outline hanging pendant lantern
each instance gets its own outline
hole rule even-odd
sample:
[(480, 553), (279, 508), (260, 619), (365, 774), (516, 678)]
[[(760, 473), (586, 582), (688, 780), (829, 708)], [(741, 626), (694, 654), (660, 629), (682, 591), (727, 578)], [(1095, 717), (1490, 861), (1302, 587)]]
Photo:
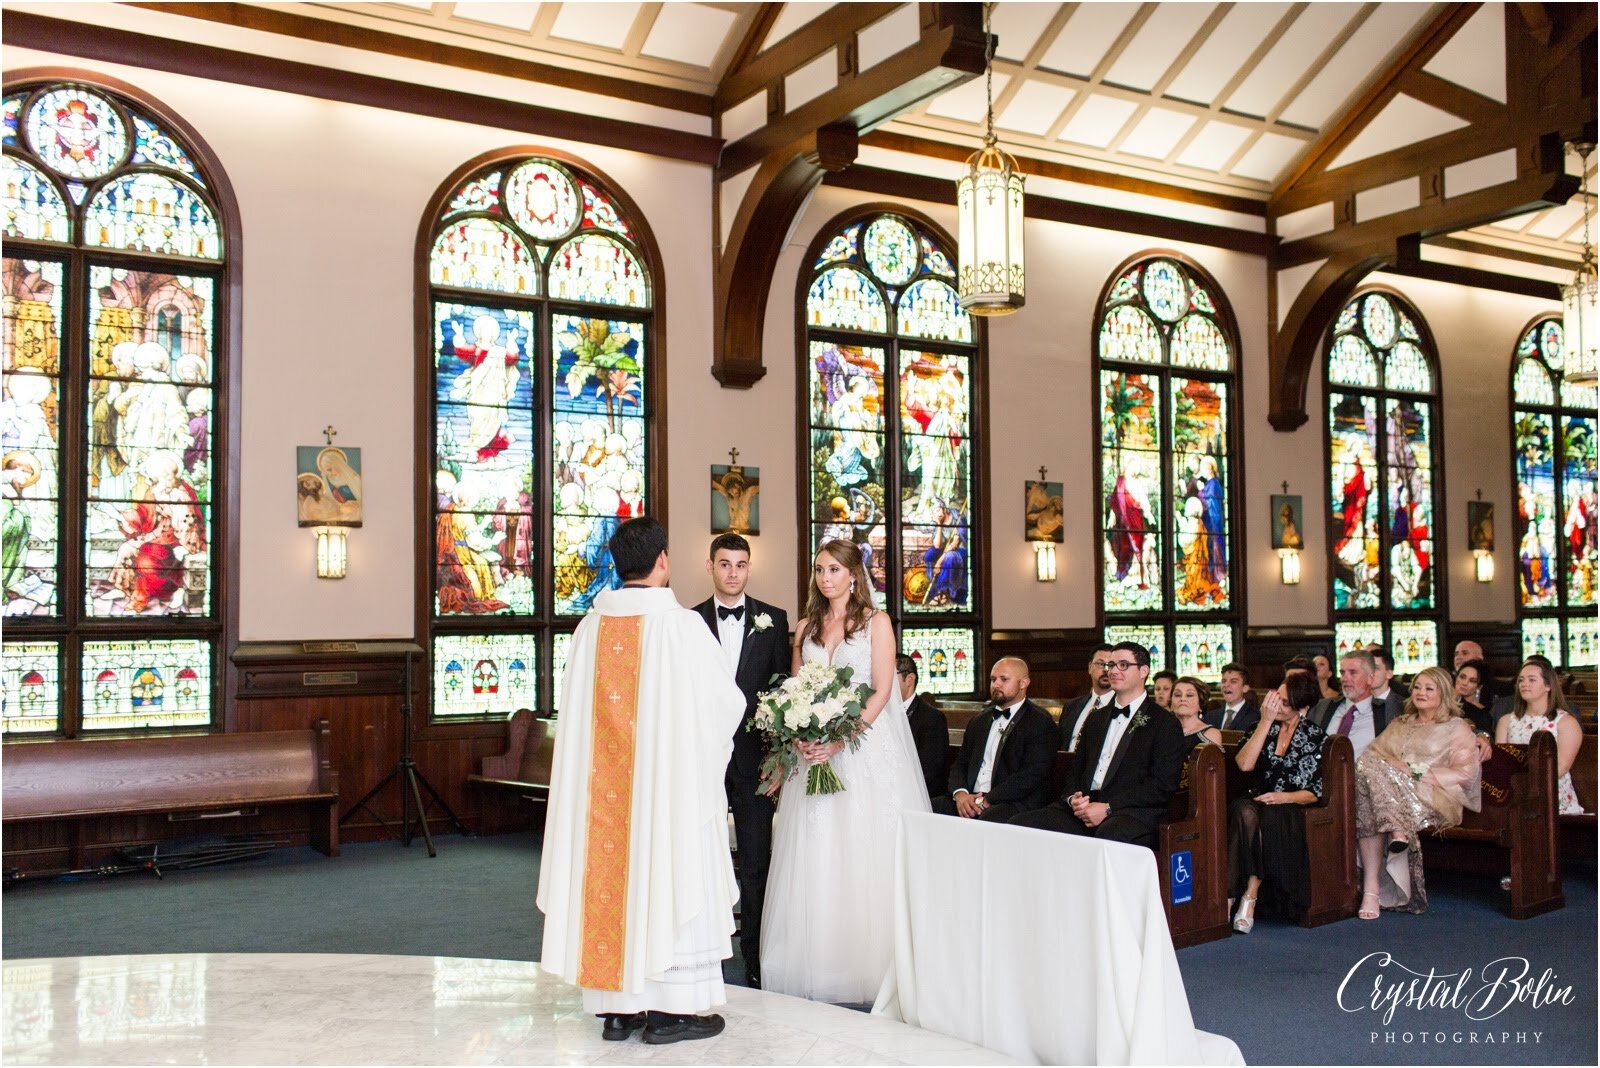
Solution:
[(959, 303), (971, 314), (989, 316), (1012, 314), (1025, 304), (1024, 229), (1024, 203), (1023, 180), (1012, 157), (998, 147), (994, 129), (992, 78), (994, 40), (988, 29), (993, 3), (984, 6), (984, 31), (988, 46), (985, 75), (988, 107), (984, 146), (967, 160), (967, 173), (957, 182)]
[(1582, 261), (1572, 280), (1562, 288), (1564, 338), (1563, 343), (1563, 379), (1577, 385), (1594, 385), (1600, 382), (1600, 277), (1597, 273), (1596, 253), (1591, 240), (1589, 202), (1587, 187), (1588, 158), (1595, 146), (1586, 143), (1574, 146), (1583, 159), (1580, 195), (1583, 199), (1584, 211)]

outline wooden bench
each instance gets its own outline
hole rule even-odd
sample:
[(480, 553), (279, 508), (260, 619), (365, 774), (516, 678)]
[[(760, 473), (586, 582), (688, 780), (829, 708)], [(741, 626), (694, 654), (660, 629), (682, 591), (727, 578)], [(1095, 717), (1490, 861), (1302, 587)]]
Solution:
[(1583, 859), (1594, 860), (1596, 856), (1597, 758), (1597, 739), (1594, 733), (1585, 730), (1580, 747), (1570, 772), (1573, 787), (1584, 810), (1582, 814), (1558, 814), (1561, 854), (1564, 859)]
[(1503, 803), (1492, 795), (1501, 788), (1486, 777), (1481, 812), (1465, 812), (1462, 824), (1446, 831), (1429, 833), (1423, 845), (1423, 859), (1429, 867), (1499, 876), (1511, 875), (1509, 916), (1525, 919), (1564, 907), (1557, 833), (1556, 792), (1556, 744), (1552, 734), (1538, 731), (1529, 745), (1500, 744), (1495, 759), (1516, 761), (1519, 766), (1510, 775)]
[[(1315, 927), (1352, 917), (1358, 912), (1360, 887), (1357, 869), (1355, 830), (1354, 750), (1346, 737), (1334, 735), (1325, 739), (1321, 755), (1322, 793), (1320, 801), (1301, 807), (1309, 870), (1310, 902), (1296, 921), (1303, 927)], [(1246, 735), (1231, 731), (1225, 733), (1228, 804), (1247, 792), (1252, 775), (1239, 769), (1235, 759)]]
[(483, 757), (481, 773), (467, 776), (467, 782), (482, 787), (513, 792), (529, 801), (548, 802), (554, 746), (554, 740), (549, 721), (539, 719), (531, 709), (517, 709), (511, 716), (508, 725), (508, 748), (505, 753)]
[(3, 747), (3, 821), (11, 830), (22, 824), (65, 823), (72, 825), (71, 860), (75, 868), (87, 863), (86, 823), (96, 818), (124, 816), (166, 816), (170, 821), (227, 819), (255, 815), (260, 808), (305, 808), (310, 844), (328, 856), (339, 855), (337, 773), (330, 754), (330, 725), (323, 719), (311, 730), (6, 743)]

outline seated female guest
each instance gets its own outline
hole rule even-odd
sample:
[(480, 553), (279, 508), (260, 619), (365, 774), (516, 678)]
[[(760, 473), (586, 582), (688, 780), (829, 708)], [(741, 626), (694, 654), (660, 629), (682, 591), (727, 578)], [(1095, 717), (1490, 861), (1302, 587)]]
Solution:
[(1461, 823), (1463, 809), (1480, 810), (1481, 770), (1479, 751), (1472, 727), (1461, 715), (1452, 679), (1442, 668), (1428, 667), (1417, 674), (1401, 715), (1394, 719), (1360, 757), (1356, 769), (1356, 816), (1359, 853), (1363, 870), (1363, 895), (1358, 916), (1369, 921), (1378, 918), (1380, 907), (1416, 913), (1427, 911), (1419, 833), (1424, 829), (1441, 830)]
[(1565, 710), (1565, 700), (1556, 672), (1546, 663), (1530, 660), (1519, 670), (1511, 712), (1501, 717), (1496, 726), (1496, 742), (1528, 744), (1536, 731), (1547, 731), (1555, 736), (1557, 748), (1557, 768), (1559, 776), (1557, 797), (1560, 814), (1576, 814), (1584, 812), (1571, 782), (1571, 770), (1582, 742), (1582, 730), (1574, 717)]
[(1178, 679), (1176, 673), (1170, 670), (1163, 670), (1155, 673), (1151, 678), (1152, 696), (1155, 703), (1159, 706), (1170, 711), (1172, 707), (1171, 700), (1174, 687)]
[(1203, 682), (1193, 677), (1186, 676), (1176, 680), (1172, 687), (1170, 709), (1183, 730), (1186, 752), (1201, 744), (1221, 745), (1222, 741), (1220, 730), (1205, 723), (1202, 717), (1210, 698), (1209, 689)]
[(1487, 663), (1479, 658), (1462, 662), (1456, 669), (1454, 690), (1462, 708), (1462, 715), (1470, 721), (1477, 730), (1488, 733), (1491, 729), (1490, 701), (1486, 698), (1485, 685), (1492, 677)]
[(1240, 899), (1233, 929), (1246, 934), (1253, 929), (1256, 900), (1265, 886), (1271, 906), (1282, 915), (1293, 916), (1305, 911), (1310, 902), (1310, 875), (1299, 807), (1319, 801), (1322, 790), (1320, 761), (1325, 732), (1305, 717), (1321, 696), (1314, 676), (1304, 671), (1289, 672), (1279, 690), (1268, 693), (1263, 701), (1260, 720), (1235, 758), (1238, 768), (1252, 776), (1249, 791), (1229, 807), (1230, 896)]
[(1340, 691), (1338, 687), (1338, 679), (1329, 657), (1322, 654), (1318, 654), (1312, 658), (1314, 672), (1323, 700), (1340, 696)]

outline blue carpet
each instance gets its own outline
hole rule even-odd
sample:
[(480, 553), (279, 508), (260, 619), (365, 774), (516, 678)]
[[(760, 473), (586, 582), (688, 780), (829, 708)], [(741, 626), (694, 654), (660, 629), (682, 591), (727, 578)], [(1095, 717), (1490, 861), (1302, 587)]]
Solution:
[[(1490, 878), (1430, 872), (1431, 911), (1422, 917), (1385, 913), (1378, 922), (1347, 921), (1308, 931), (1262, 919), (1252, 933), (1178, 952), (1196, 1026), (1234, 1038), (1251, 1064), (1593, 1064), (1596, 1060), (1596, 875), (1593, 864), (1567, 871), (1567, 909), (1528, 921), (1512, 921), (1501, 912), (1503, 897)], [(10, 886), (3, 894), (4, 958), (180, 952), (319, 952), (433, 955), (535, 960), (539, 954), (540, 917), (533, 904), (538, 868), (537, 842), (532, 834), (484, 838), (441, 837), (438, 858), (428, 859), (420, 841), (405, 849), (393, 842), (352, 844), (337, 861), (301, 848), (238, 864), (169, 874), (162, 880), (143, 874)], [(1446, 992), (1457, 990), (1455, 974), (1470, 969), (1455, 1006), (1398, 1006), (1387, 1024), (1371, 1004), (1374, 979), (1391, 985), (1417, 978), (1402, 969), (1448, 976)], [(1515, 976), (1525, 958), (1531, 977), (1551, 971), (1541, 996), (1570, 990), (1566, 1003), (1537, 1004), (1538, 995), (1510, 1005), (1509, 984), (1484, 989), (1508, 957)], [(740, 982), (743, 966), (737, 957), (724, 967), (730, 982)], [(1363, 958), (1362, 964), (1339, 1002), (1339, 985)], [(1368, 955), (1389, 953), (1386, 967)]]

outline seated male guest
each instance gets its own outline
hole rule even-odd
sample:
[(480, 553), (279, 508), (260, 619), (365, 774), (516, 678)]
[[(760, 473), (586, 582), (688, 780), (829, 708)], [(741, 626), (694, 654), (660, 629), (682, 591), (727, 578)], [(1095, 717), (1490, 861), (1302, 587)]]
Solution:
[(897, 680), (930, 798), (936, 798), (946, 792), (949, 738), (948, 725), (945, 715), (916, 690), (919, 676), (915, 658), (901, 653), (896, 659)]
[(1061, 800), (1050, 806), (1016, 816), (1012, 824), (1154, 847), (1158, 839), (1158, 824), (1167, 816), (1170, 800), (1178, 788), (1186, 749), (1178, 719), (1155, 706), (1144, 687), (1151, 670), (1149, 650), (1134, 642), (1122, 642), (1112, 647), (1106, 671), (1114, 694), (1112, 706), (1095, 710), (1084, 726)]
[(1372, 653), (1366, 648), (1353, 648), (1340, 658), (1341, 695), (1318, 702), (1308, 718), (1328, 735), (1336, 734), (1349, 737), (1356, 760), (1371, 743), (1399, 713), (1384, 702), (1375, 702), (1372, 691), (1377, 671), (1377, 665)]
[(959, 753), (949, 775), (949, 795), (932, 798), (933, 812), (1005, 823), (1013, 815), (1046, 803), (1057, 748), (1056, 727), (1048, 713), (1025, 697), (1030, 680), (1027, 664), (1019, 658), (1009, 657), (998, 660), (990, 672), (991, 704), (968, 724)]
[(1229, 663), (1222, 668), (1220, 691), (1223, 703), (1221, 708), (1205, 713), (1204, 719), (1207, 724), (1222, 730), (1246, 732), (1252, 731), (1260, 718), (1260, 710), (1250, 699), (1250, 689), (1245, 668), (1238, 663)]
[(1059, 721), (1060, 739), (1059, 748), (1063, 751), (1074, 752), (1090, 713), (1109, 704), (1113, 696), (1107, 673), (1112, 648), (1110, 644), (1105, 643), (1095, 647), (1087, 667), (1090, 689), (1088, 693), (1067, 703), (1064, 707)]
[(1405, 699), (1410, 695), (1409, 687), (1395, 678), (1395, 663), (1392, 652), (1381, 646), (1375, 645), (1370, 648), (1377, 667), (1372, 688), (1375, 700), (1389, 704), (1391, 718), (1397, 717), (1402, 713)]

